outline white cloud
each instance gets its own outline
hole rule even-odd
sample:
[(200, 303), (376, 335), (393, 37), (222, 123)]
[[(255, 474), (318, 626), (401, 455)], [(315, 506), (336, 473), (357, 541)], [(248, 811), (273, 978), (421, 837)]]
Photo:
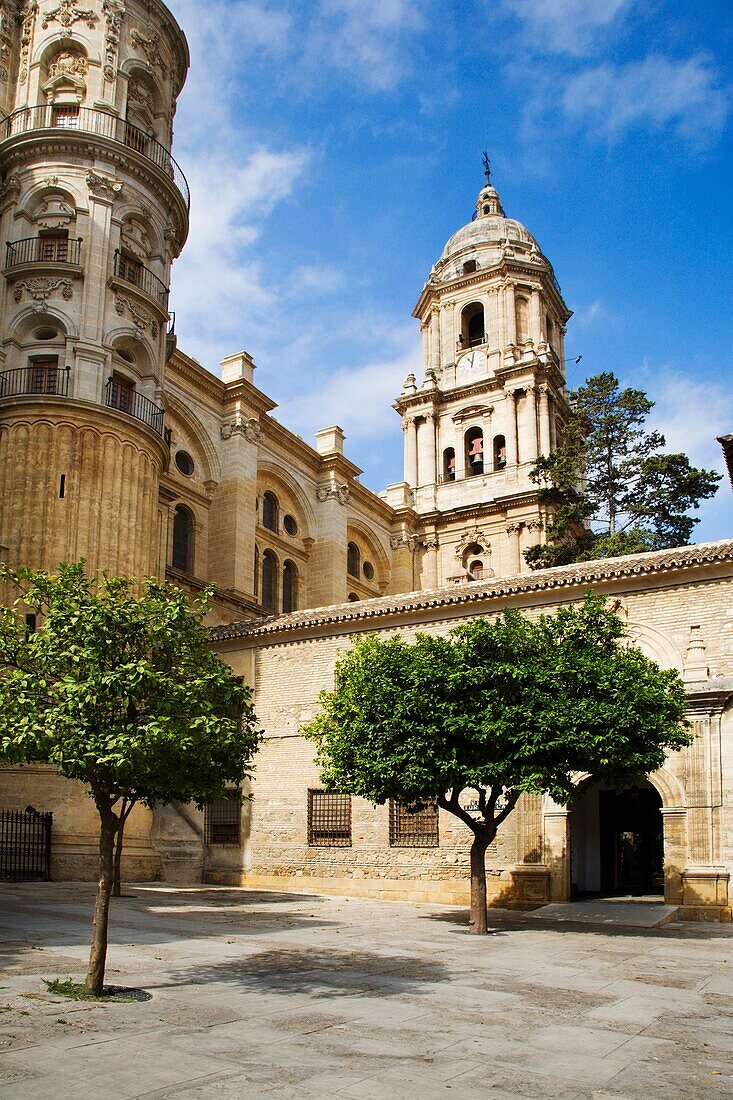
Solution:
[(320, 387), (286, 400), (275, 414), (279, 420), (307, 438), (312, 438), (316, 430), (330, 424), (339, 424), (351, 440), (383, 438), (392, 443), (399, 429), (399, 421), (391, 405), (407, 374), (411, 372), (420, 377), (422, 361), (420, 340), (411, 326), (391, 335), (394, 352), (393, 356), (357, 367), (346, 367), (332, 372)]
[(393, 90), (411, 68), (411, 52), (405, 40), (418, 33), (426, 24), (419, 0), (372, 0), (367, 5), (361, 0), (321, 0), (306, 45), (306, 54), (312, 64), (339, 69), (370, 90), (382, 92)]
[(299, 298), (331, 295), (342, 289), (346, 284), (344, 272), (334, 266), (328, 264), (316, 265), (300, 265), (295, 269), (288, 280), (287, 291), (288, 297)]
[(703, 148), (717, 137), (725, 124), (730, 104), (728, 91), (722, 87), (713, 61), (707, 56), (699, 54), (686, 59), (676, 60), (653, 54), (640, 61), (619, 65), (605, 64), (582, 70), (566, 80), (561, 102), (562, 109), (568, 121), (585, 126), (594, 134), (613, 142), (632, 129), (660, 129), (671, 127), (692, 146)]
[(610, 31), (617, 29), (631, 8), (632, 0), (504, 0), (503, 9), (523, 22), (525, 43), (536, 53), (564, 53), (582, 57), (604, 43)]

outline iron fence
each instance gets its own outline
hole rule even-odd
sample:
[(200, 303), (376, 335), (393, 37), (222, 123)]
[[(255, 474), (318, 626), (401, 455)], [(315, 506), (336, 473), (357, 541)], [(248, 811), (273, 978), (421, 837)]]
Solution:
[(52, 812), (42, 813), (29, 806), (25, 811), (0, 810), (0, 880), (11, 881), (50, 880)]
[(115, 378), (110, 378), (105, 387), (105, 406), (113, 408), (143, 422), (159, 434), (163, 436), (163, 426), (164, 410), (156, 405), (146, 397), (131, 388), (122, 390)]
[(40, 363), (0, 372), (0, 398), (16, 396), (40, 394), (50, 396), (69, 396), (70, 368), (59, 368), (55, 366), (46, 366)]
[(6, 260), (7, 267), (37, 262), (46, 262), (58, 264), (67, 264), (80, 265), (82, 238), (50, 237), (35, 237), (7, 243)]
[(138, 261), (130, 259), (118, 250), (114, 253), (113, 272), (115, 276), (137, 287), (160, 304), (167, 311), (169, 288), (153, 272)]

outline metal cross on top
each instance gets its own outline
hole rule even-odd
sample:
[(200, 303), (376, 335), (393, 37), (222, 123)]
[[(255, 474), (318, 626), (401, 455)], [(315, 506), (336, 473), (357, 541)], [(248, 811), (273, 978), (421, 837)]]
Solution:
[(490, 163), (487, 151), (484, 149), (482, 156), (483, 165), (486, 183), (487, 186), (490, 185), (490, 178), (491, 172), (490, 167)]

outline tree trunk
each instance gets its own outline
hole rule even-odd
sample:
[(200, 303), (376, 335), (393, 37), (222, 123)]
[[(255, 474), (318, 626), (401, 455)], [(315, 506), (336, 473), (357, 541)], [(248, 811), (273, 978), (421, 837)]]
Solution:
[(109, 908), (114, 876), (114, 849), (119, 820), (108, 806), (103, 806), (98, 803), (101, 825), (99, 846), (100, 872), (94, 910), (91, 948), (85, 986), (85, 991), (95, 996), (100, 996), (103, 992), (107, 945)]
[(121, 816), (117, 832), (115, 844), (113, 872), (113, 878), (112, 897), (121, 897), (121, 862), (123, 846), (123, 839), (125, 823), (126, 819)]
[(485, 857), (490, 841), (488, 837), (475, 831), (470, 853), (471, 887), (470, 910), (470, 933), (478, 935), (487, 934), (487, 898)]

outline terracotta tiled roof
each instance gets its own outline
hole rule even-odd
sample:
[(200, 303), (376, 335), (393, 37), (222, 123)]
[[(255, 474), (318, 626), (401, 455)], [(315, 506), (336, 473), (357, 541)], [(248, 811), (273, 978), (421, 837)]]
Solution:
[(729, 435), (718, 437), (718, 441), (722, 446), (732, 487), (733, 485), (733, 434), (729, 434)]
[(219, 641), (287, 632), (306, 627), (376, 619), (397, 613), (474, 603), (491, 598), (553, 589), (640, 575), (657, 574), (693, 566), (733, 561), (733, 539), (626, 556), (585, 562), (498, 579), (490, 582), (474, 582), (400, 595), (392, 595), (321, 608), (316, 608), (255, 620), (249, 620), (217, 627), (212, 630), (212, 639)]

